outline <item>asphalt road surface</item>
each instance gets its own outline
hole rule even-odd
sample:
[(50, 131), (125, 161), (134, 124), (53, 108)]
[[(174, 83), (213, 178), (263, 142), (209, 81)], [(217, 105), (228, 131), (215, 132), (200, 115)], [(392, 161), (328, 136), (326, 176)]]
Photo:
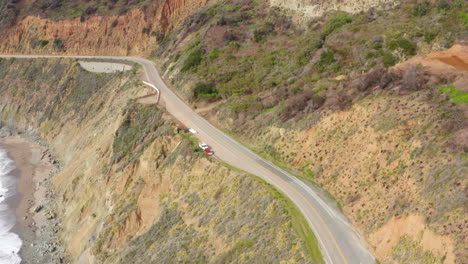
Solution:
[[(133, 57), (80, 56), (64, 56), (66, 57), (81, 58), (114, 59), (131, 61), (141, 64), (145, 70), (147, 81), (157, 87), (161, 93), (161, 100), (164, 104), (167, 111), (180, 122), (186, 126), (195, 129), (197, 138), (211, 146), (216, 156), (228, 164), (255, 175), (265, 180), (282, 192), (296, 205), (305, 217), (308, 223), (318, 239), (320, 248), (326, 263), (341, 264), (362, 264), (375, 263), (374, 258), (366, 247), (366, 243), (337, 208), (321, 197), (315, 189), (310, 185), (289, 174), (278, 167), (263, 159), (216, 128), (196, 113), (167, 86), (161, 78), (153, 62), (145, 59)], [(63, 56), (17, 55), (4, 55), (0, 57), (36, 58), (64, 57)]]

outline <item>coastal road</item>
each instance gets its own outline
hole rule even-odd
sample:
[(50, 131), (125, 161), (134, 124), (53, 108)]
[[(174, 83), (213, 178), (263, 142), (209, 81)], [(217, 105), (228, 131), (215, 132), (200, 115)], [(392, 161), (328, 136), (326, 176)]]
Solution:
[(163, 102), (166, 109), (173, 117), (186, 126), (195, 129), (197, 138), (211, 146), (219, 158), (230, 165), (255, 175), (263, 179), (274, 186), (283, 193), (298, 207), (316, 236), (325, 262), (331, 264), (366, 264), (375, 263), (374, 258), (367, 248), (366, 243), (337, 208), (319, 196), (317, 191), (312, 186), (265, 160), (216, 128), (196, 113), (166, 85), (160, 76), (154, 63), (145, 59), (133, 57), (85, 56), (53, 56), (31, 55), (0, 55), (0, 57), (34, 58), (70, 57), (74, 58), (107, 59), (125, 60), (139, 63), (144, 69), (147, 81), (157, 87), (160, 91), (160, 98)]

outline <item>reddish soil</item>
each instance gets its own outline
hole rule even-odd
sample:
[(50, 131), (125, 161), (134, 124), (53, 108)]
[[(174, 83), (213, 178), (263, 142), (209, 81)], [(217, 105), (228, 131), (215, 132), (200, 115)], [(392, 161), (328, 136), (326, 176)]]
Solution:
[(395, 66), (395, 68), (405, 68), (411, 65), (418, 64), (422, 65), (426, 70), (434, 74), (445, 73), (451, 73), (455, 71), (460, 72), (468, 71), (468, 45), (463, 45), (457, 44), (445, 51), (435, 51), (425, 56), (416, 56), (407, 61), (402, 63)]
[(433, 58), (436, 60), (440, 61), (453, 67), (457, 69), (457, 70), (468, 71), (468, 63), (467, 63), (460, 58), (456, 56), (450, 56), (452, 57), (447, 57)]

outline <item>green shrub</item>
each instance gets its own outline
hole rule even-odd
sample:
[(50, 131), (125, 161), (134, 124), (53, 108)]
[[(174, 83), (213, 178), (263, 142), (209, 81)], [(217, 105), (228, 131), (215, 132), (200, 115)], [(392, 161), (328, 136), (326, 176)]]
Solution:
[(460, 12), (456, 15), (458, 15), (458, 19), (464, 27), (468, 27), (468, 13), (464, 12)]
[(42, 48), (46, 46), (47, 44), (48, 46), (49, 41), (47, 40), (40, 40), (39, 43), (40, 47)]
[(224, 253), (219, 256), (218, 261), (220, 263), (233, 263), (236, 257), (237, 256), (246, 251), (246, 250), (254, 245), (255, 241), (249, 238), (245, 239), (243, 239), (236, 242), (236, 243), (231, 249)]
[(398, 40), (393, 40), (388, 43), (387, 45), (390, 50), (396, 50), (397, 48), (401, 48), (404, 53), (404, 54), (408, 55), (412, 55), (411, 56), (416, 54), (417, 46), (417, 45), (409, 40), (405, 39), (396, 39)]
[(448, 0), (439, 0), (439, 2), (437, 6), (438, 9), (447, 10), (451, 8), (451, 5)]
[(464, 103), (464, 104), (468, 103), (468, 92), (465, 92), (458, 89), (456, 89), (454, 85), (449, 85), (451, 86), (446, 86), (441, 88), (439, 92), (448, 94), (450, 101), (451, 99), (454, 103), (459, 104)]
[(226, 7), (225, 5), (224, 11), (229, 12), (235, 11), (241, 8), (240, 7), (239, 5), (232, 6), (230, 5), (227, 5)]
[(254, 41), (257, 42), (262, 42), (264, 41), (266, 36), (274, 31), (274, 26), (272, 23), (268, 22), (261, 26), (261, 27), (254, 30)]
[(201, 63), (203, 59), (203, 50), (200, 48), (196, 48), (196, 49), (192, 51), (184, 62), (183, 66), (181, 70), (183, 71), (187, 71), (191, 69), (193, 69), (199, 66)]
[(390, 53), (384, 53), (382, 59), (383, 65), (386, 67), (390, 67), (396, 64), (397, 61), (395, 57)]
[(59, 38), (58, 39), (54, 39), (53, 46), (56, 49), (63, 49), (64, 47), (63, 41)]
[(321, 71), (324, 71), (327, 67), (335, 62), (336, 62), (336, 60), (332, 51), (327, 51), (322, 53), (319, 60), (316, 64)]
[(418, 3), (413, 7), (411, 11), (412, 15), (418, 17), (426, 15), (430, 10), (431, 8), (431, 4), (427, 1), (423, 1), (425, 2)]
[(297, 59), (297, 65), (299, 66), (303, 66), (308, 64), (309, 63), (311, 54), (310, 51), (306, 51), (302, 53), (301, 54)]
[(212, 98), (217, 96), (217, 90), (212, 84), (208, 83), (200, 83), (196, 84), (193, 90), (194, 96), (195, 98), (206, 97), (210, 97)]
[(377, 53), (373, 52), (374, 51), (370, 51), (366, 53), (366, 58), (373, 58), (377, 56)]
[(209, 53), (208, 58), (211, 60), (213, 60), (219, 57), (219, 56), (222, 52), (222, 50), (216, 49), (213, 50)]
[(344, 25), (352, 22), (352, 18), (345, 13), (340, 13), (331, 17), (323, 27), (322, 30), (321, 35), (320, 35), (322, 40), (324, 40), (332, 33)]
[(155, 37), (155, 38), (157, 42), (157, 43), (161, 43), (165, 38), (165, 35), (159, 31), (152, 31), (151, 34), (151, 36)]
[(410, 154), (410, 159), (413, 160), (422, 152), (422, 148), (420, 147), (416, 147)]
[(426, 43), (430, 43), (438, 36), (439, 32), (437, 30), (431, 29), (429, 30), (428, 30), (423, 33), (424, 35), (424, 40)]
[(382, 44), (378, 43), (375, 43), (372, 47), (373, 49), (378, 50), (382, 49)]

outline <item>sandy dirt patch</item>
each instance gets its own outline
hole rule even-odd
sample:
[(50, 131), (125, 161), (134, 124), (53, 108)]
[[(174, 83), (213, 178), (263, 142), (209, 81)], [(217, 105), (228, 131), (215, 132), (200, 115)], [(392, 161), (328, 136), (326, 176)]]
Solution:
[(375, 252), (376, 256), (380, 259), (384, 259), (387, 255), (391, 253), (392, 249), (399, 241), (402, 236), (407, 235), (417, 241), (420, 241), (420, 245), (423, 249), (437, 254), (442, 257), (446, 255), (445, 264), (455, 263), (455, 256), (453, 252), (454, 246), (450, 238), (437, 235), (426, 227), (423, 217), (419, 215), (407, 215), (409, 216), (394, 217), (386, 224), (369, 237), (369, 242), (376, 247)]
[(445, 51), (435, 51), (425, 56), (416, 56), (412, 58), (405, 62), (396, 65), (395, 68), (405, 68), (411, 65), (420, 64), (427, 70), (435, 74), (440, 73), (450, 73), (456, 71), (468, 71), (468, 46), (458, 44)]
[(144, 96), (137, 99), (136, 100), (138, 103), (147, 105), (156, 104), (158, 103), (158, 95), (154, 93)]

